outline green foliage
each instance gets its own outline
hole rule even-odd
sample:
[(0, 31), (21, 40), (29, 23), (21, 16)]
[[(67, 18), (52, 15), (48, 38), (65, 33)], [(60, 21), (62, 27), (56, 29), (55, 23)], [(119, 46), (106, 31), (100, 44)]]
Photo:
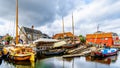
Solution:
[(79, 35), (79, 37), (84, 37), (81, 35)]
[(79, 37), (82, 43), (85, 43), (86, 41), (85, 37), (81, 35), (79, 35)]
[(9, 36), (4, 39), (9, 42), (14, 38), (10, 36)]

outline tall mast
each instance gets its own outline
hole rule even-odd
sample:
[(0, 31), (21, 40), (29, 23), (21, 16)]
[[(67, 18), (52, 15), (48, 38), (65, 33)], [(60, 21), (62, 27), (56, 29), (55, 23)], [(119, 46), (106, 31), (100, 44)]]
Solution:
[(18, 0), (16, 0), (16, 44), (18, 44)]
[(64, 37), (64, 20), (62, 16), (62, 20), (63, 28), (63, 39)]
[(72, 14), (72, 25), (73, 37), (73, 41), (74, 39), (74, 23), (73, 16), (73, 12)]

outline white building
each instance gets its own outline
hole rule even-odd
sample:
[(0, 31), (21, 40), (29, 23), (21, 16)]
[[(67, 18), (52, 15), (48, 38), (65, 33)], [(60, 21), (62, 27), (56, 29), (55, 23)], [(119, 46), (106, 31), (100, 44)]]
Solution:
[(33, 29), (33, 25), (32, 28), (24, 27), (25, 26), (21, 27), (19, 34), (20, 35), (20, 39), (24, 40), (23, 41), (23, 43), (31, 43), (31, 42), (40, 38), (48, 38), (50, 37), (46, 34), (44, 34), (39, 30)]

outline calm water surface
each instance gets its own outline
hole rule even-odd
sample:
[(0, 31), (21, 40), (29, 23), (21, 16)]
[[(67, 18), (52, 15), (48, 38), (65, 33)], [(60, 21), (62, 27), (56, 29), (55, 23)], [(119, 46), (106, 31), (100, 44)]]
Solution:
[(35, 62), (23, 61), (25, 62), (13, 62), (0, 59), (0, 68), (120, 68), (120, 55), (116, 56), (112, 56), (104, 59), (93, 59), (95, 58), (91, 59), (90, 57), (83, 57), (69, 58), (64, 58), (64, 59), (60, 57), (54, 57), (42, 59), (40, 59)]

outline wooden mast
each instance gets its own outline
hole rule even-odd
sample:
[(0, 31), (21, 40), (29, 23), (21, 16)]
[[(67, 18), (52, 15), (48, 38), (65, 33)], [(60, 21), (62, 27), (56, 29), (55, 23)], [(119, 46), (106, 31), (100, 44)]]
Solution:
[(16, 0), (16, 44), (18, 44), (18, 0)]
[(64, 20), (62, 16), (62, 20), (63, 28), (63, 39), (64, 37)]
[(72, 14), (72, 25), (73, 37), (73, 42), (74, 40), (74, 23), (73, 16), (73, 12)]

